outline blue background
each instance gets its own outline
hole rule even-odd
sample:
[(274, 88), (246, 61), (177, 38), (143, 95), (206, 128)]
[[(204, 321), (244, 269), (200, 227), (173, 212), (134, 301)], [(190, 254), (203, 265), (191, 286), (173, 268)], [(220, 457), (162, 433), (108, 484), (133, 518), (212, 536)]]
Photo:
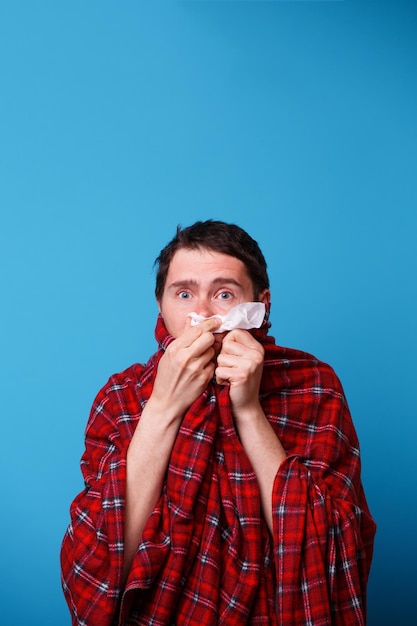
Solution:
[(69, 615), (59, 585), (59, 548), (69, 517), (69, 503), (82, 488), (79, 459), (83, 450), (83, 433), (93, 397), (109, 376), (136, 361), (145, 361), (155, 348), (154, 258), (173, 235), (176, 226), (211, 217), (239, 223), (257, 239), (268, 260), (273, 292), (272, 331), (279, 343), (307, 350), (334, 366), (344, 385), (362, 447), (364, 485), (378, 531), (369, 590), (369, 625), (415, 624), (416, 506), (416, 310), (417, 4), (412, 2), (168, 1), (4, 1), (0, 7), (0, 237), (2, 305), (0, 314), (1, 394), (1, 622), (7, 626), (69, 625)]

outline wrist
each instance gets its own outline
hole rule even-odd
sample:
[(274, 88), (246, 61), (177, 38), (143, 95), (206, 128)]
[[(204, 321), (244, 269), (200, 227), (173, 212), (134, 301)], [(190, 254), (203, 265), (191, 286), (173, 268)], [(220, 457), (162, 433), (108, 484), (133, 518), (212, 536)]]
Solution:
[(184, 414), (181, 409), (177, 408), (171, 404), (167, 405), (167, 403), (151, 396), (143, 410), (140, 421), (141, 421), (142, 425), (149, 425), (154, 430), (160, 431), (161, 435), (164, 430), (170, 430), (173, 426), (178, 428), (182, 420)]
[(265, 421), (266, 417), (261, 406), (259, 402), (257, 402), (249, 405), (241, 406), (234, 409), (233, 407), (233, 414), (235, 421), (238, 426), (255, 426)]

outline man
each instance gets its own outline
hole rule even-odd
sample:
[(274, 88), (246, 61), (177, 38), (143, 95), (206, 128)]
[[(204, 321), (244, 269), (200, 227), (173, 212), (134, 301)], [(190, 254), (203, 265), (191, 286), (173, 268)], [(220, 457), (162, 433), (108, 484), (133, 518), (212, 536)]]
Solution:
[[(361, 485), (358, 442), (341, 386), (332, 369), (305, 352), (278, 347), (268, 334), (270, 297), (266, 262), (256, 242), (239, 226), (208, 220), (180, 230), (157, 258), (156, 298), (160, 309), (156, 329), (158, 349), (145, 366), (137, 364), (110, 378), (94, 402), (86, 432), (86, 447), (81, 464), (86, 486), (71, 505), (71, 523), (64, 538), (61, 554), (63, 586), (74, 624), (88, 626), (133, 625), (178, 626), (266, 624), (292, 626), (353, 625), (365, 623), (367, 579), (371, 561), (375, 529)], [(223, 330), (222, 321), (251, 302), (264, 304), (266, 315), (260, 328)]]

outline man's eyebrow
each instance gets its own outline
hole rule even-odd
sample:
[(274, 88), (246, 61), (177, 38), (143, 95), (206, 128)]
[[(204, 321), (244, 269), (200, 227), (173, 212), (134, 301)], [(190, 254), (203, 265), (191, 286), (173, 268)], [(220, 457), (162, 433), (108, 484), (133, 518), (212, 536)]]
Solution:
[[(198, 285), (198, 281), (191, 279), (184, 279), (176, 281), (169, 284), (168, 288), (172, 289), (190, 287), (194, 287)], [(212, 281), (211, 285), (216, 286), (221, 284), (228, 285), (233, 285), (238, 287), (242, 287), (241, 283), (235, 279), (231, 277), (217, 277)]]
[(175, 281), (169, 284), (167, 288), (177, 288), (182, 287), (195, 286), (198, 282), (192, 279), (182, 279), (184, 280)]
[(234, 285), (238, 287), (242, 287), (241, 283), (235, 279), (231, 277), (219, 277), (215, 279), (214, 279), (212, 283), (213, 285), (224, 284), (229, 284)]

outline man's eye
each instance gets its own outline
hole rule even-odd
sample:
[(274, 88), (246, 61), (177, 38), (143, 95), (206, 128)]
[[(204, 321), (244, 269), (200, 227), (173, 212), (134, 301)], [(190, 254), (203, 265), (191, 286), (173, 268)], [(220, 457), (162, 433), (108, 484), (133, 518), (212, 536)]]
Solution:
[(218, 296), (219, 299), (222, 300), (230, 300), (228, 299), (232, 298), (232, 294), (229, 292), (221, 292)]
[(180, 299), (188, 299), (190, 296), (189, 292), (185, 291), (180, 291), (178, 295)]

